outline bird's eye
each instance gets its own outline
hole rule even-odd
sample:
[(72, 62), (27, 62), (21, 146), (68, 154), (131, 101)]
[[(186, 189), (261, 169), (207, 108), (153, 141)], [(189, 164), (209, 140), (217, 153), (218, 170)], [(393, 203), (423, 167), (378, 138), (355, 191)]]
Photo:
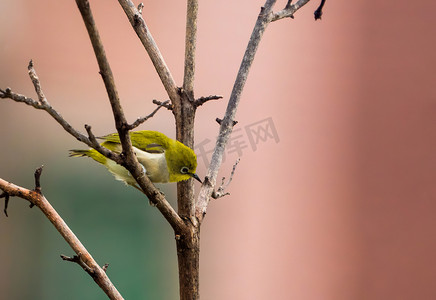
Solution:
[(180, 171), (182, 174), (187, 174), (189, 171), (190, 170), (186, 167), (182, 167)]

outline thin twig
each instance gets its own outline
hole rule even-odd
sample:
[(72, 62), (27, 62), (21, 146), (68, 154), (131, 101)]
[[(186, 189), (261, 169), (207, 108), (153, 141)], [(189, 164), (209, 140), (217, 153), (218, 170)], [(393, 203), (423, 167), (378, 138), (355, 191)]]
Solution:
[(10, 88), (6, 88), (6, 90), (0, 90), (0, 98), (8, 98), (17, 102), (21, 102), (38, 109), (44, 110), (49, 114), (69, 133), (78, 140), (95, 149), (105, 156), (113, 160), (118, 163), (122, 163), (121, 162), (120, 156), (106, 148), (100, 146), (98, 142), (87, 137), (76, 130), (53, 108), (49, 103), (42, 90), (41, 85), (34, 66), (33, 61), (30, 61), (28, 66), (29, 74), (36, 91), (38, 95), (39, 101), (37, 101), (29, 97), (13, 92)]
[(163, 104), (169, 100), (162, 102), (158, 100), (154, 99), (153, 101), (152, 99), (152, 103), (158, 105), (158, 106), (162, 105), (164, 107), (168, 110), (173, 110), (173, 108), (172, 104)]
[(6, 216), (7, 217), (8, 217), (7, 208), (8, 208), (9, 198), (9, 194), (5, 192), (4, 192), (0, 195), (0, 199), (3, 198), (5, 198), (4, 213)]
[(31, 98), (24, 95), (13, 92), (8, 86), (5, 90), (0, 89), (0, 98), (8, 98), (17, 102), (19, 102), (24, 103), (37, 109), (45, 109), (43, 105), (37, 101)]
[(225, 177), (222, 178), (222, 181), (221, 186), (216, 190), (218, 191), (213, 191), (212, 196), (212, 198), (217, 199), (223, 197), (227, 195), (230, 195), (230, 193), (225, 191), (230, 184), (232, 180), (237, 166), (240, 161), (240, 159), (239, 157), (233, 166), (230, 176), (227, 182), (225, 182)]
[(49, 104), (42, 90), (39, 79), (34, 68), (32, 59), (29, 63), (28, 66), (28, 73), (34, 86), (36, 93), (39, 99), (40, 104), (49, 106)]
[(40, 209), (74, 251), (81, 259), (84, 265), (92, 271), (92, 276), (95, 281), (107, 295), (111, 299), (124, 299), (117, 290), (108, 277), (105, 272), (96, 262), (91, 255), (72, 231), (57, 212), (51, 205), (41, 192), (40, 179), (42, 168), (38, 168), (35, 172), (35, 188), (32, 190), (27, 189), (6, 181), (0, 178), (0, 189), (3, 190), (3, 194), (6, 194), (12, 197), (18, 197), (26, 200)]
[[(288, 0), (287, 5), (286, 3), (285, 9), (289, 9), (290, 8), (292, 4), (292, 0)], [(294, 19), (294, 16), (292, 15), (288, 16), (293, 19)]]
[(271, 22), (273, 22), (288, 17), (293, 18), (294, 13), (311, 0), (300, 0), (295, 3), (296, 4), (291, 4), (291, 1), (288, 1), (288, 2), (284, 9), (281, 10), (277, 12), (272, 14)]
[[(221, 125), (223, 120), (219, 118), (216, 118), (215, 121), (220, 125)], [(234, 125), (238, 124), (238, 121), (234, 120), (233, 121), (232, 126), (236, 126)]]
[[(181, 230), (185, 225), (183, 221), (166, 199), (164, 195), (154, 186), (144, 172), (142, 167), (139, 163), (136, 156), (133, 151), (132, 145), (129, 134), (129, 126), (126, 120), (118, 95), (115, 85), (114, 78), (109, 63), (105, 54), (104, 48), (95, 23), (89, 4), (87, 0), (75, 0), (78, 6), (89, 35), (98, 63), (100, 70), (108, 95), (111, 104), (116, 126), (119, 136), (122, 149), (122, 160), (120, 164), (126, 168), (152, 203), (154, 203), (159, 210), (175, 230)], [(129, 12), (135, 14), (129, 14), (132, 18), (143, 21), (142, 17), (131, 1), (120, 1), (121, 5)], [(145, 26), (138, 26), (134, 27), (144, 30)], [(150, 33), (145, 32), (146, 35)]]
[(42, 175), (43, 166), (42, 166), (38, 168), (37, 168), (34, 174), (35, 182), (35, 187), (34, 191), (39, 194), (42, 195), (42, 191), (40, 181), (41, 173)]
[(198, 107), (211, 100), (218, 100), (223, 98), (223, 96), (219, 95), (209, 95), (211, 96), (201, 97), (199, 98), (194, 101), (194, 105), (197, 107)]
[(166, 107), (167, 104), (168, 106), (169, 100), (166, 100), (158, 105), (158, 106), (153, 112), (148, 115), (144, 117), (138, 118), (135, 122), (128, 126), (128, 129), (131, 130), (135, 129), (137, 127), (146, 121), (154, 116), (160, 108), (165, 107)]
[(90, 143), (90, 147), (94, 149), (106, 157), (114, 161), (119, 164), (123, 164), (124, 161), (120, 154), (119, 154), (104, 147), (100, 144), (95, 136), (92, 131), (92, 127), (89, 125), (85, 124), (84, 127), (88, 134), (88, 138)]

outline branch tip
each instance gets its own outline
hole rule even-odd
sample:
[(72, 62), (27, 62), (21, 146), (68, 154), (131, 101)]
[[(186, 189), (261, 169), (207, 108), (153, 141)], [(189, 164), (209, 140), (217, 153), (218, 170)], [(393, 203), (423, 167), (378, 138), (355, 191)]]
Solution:
[(3, 210), (5, 215), (7, 216), (5, 217), (8, 217), (7, 208), (8, 208), (9, 198), (10, 197), (8, 193), (7, 192), (3, 192), (0, 196), (0, 200), (1, 198), (5, 198), (5, 203), (4, 210)]
[(87, 131), (88, 136), (90, 141), (93, 146), (97, 146), (98, 148), (97, 144), (98, 146), (99, 144), (95, 136), (92, 131), (92, 127), (90, 125), (86, 124), (84, 126), (86, 131)]
[(35, 180), (35, 187), (34, 191), (38, 193), (38, 194), (42, 194), (40, 181), (41, 173), (42, 175), (43, 166), (40, 166), (42, 167), (37, 168), (34, 174)]
[[(219, 118), (216, 118), (216, 122), (220, 125), (221, 125), (223, 120)], [(232, 126), (232, 127), (236, 125), (237, 123), (238, 125), (238, 121), (234, 120)]]
[(315, 20), (320, 20), (322, 16), (323, 12), (322, 10), (326, 0), (321, 0), (321, 2), (318, 8), (315, 10), (314, 15)]
[(195, 107), (198, 107), (211, 100), (218, 100), (223, 98), (223, 96), (219, 95), (211, 95), (209, 96), (197, 98), (194, 102)]
[(240, 158), (238, 158), (232, 168), (232, 170), (229, 178), (227, 182), (225, 182), (225, 177), (222, 178), (222, 182), (220, 187), (219, 187), (217, 191), (213, 191), (211, 196), (215, 199), (221, 198), (230, 194), (229, 192), (225, 192), (226, 189), (230, 184), (232, 180), (235, 173), (236, 168), (239, 162), (240, 162)]
[(107, 269), (108, 269), (109, 265), (108, 263), (107, 263), (103, 265), (102, 268), (105, 273)]
[(34, 66), (33, 61), (31, 58), (28, 65), (28, 70), (30, 71)]
[(140, 2), (137, 8), (139, 14), (142, 14), (144, 6), (144, 5), (141, 1), (141, 4)]

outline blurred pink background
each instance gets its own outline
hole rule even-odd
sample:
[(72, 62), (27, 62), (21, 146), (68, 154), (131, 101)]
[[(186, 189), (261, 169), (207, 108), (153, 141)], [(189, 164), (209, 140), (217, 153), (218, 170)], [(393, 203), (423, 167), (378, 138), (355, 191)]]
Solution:
[[(211, 203), (202, 229), (201, 270), (201, 299), (436, 299), (436, 184), (436, 72), (436, 22), (434, 1), (335, 1), (327, 0), (322, 21), (313, 21), (313, 13), (319, 2), (313, 1), (296, 13), (294, 20), (283, 20), (270, 24), (264, 36), (243, 94), (237, 117), (238, 123), (233, 142), (243, 143), (240, 155), (229, 147), (220, 175), (227, 177), (235, 160), (240, 156), (241, 160), (229, 190), (231, 195)], [(0, 6), (0, 88), (10, 87), (16, 92), (36, 97), (27, 74), (28, 60), (33, 59), (45, 93), (52, 105), (78, 130), (89, 123), (97, 136), (115, 131), (110, 108), (86, 31), (74, 1), (48, 1), (2, 0)], [(196, 144), (212, 140), (206, 147), (210, 151), (219, 129), (214, 119), (223, 115), (233, 82), (262, 1), (200, 1), (195, 96), (223, 95), (225, 99), (206, 104), (197, 111)], [(41, 164), (55, 177), (79, 164), (76, 174), (86, 180), (89, 162), (67, 159), (67, 150), (83, 146), (66, 134), (46, 113), (0, 98), (0, 177), (32, 188), (32, 171)], [(112, 67), (125, 111), (131, 121), (154, 110), (152, 99), (167, 100), (165, 92), (130, 24), (116, 1), (90, 1)], [(146, 1), (143, 15), (178, 84), (182, 82), (184, 49), (185, 1)], [(20, 251), (13, 240), (22, 238), (11, 234), (13, 227), (23, 223), (24, 216), (16, 212), (7, 219), (0, 215), (0, 256), (5, 266), (0, 271), (0, 285), (3, 295), (12, 295), (27, 286), (16, 287), (8, 275), (20, 261), (7, 260)], [(278, 138), (266, 138), (253, 149), (245, 128), (265, 118), (274, 124)], [(174, 138), (174, 123), (170, 113), (162, 111), (139, 129), (159, 130)], [(163, 221), (155, 228), (173, 246), (171, 231)], [(177, 288), (172, 263), (168, 288)], [(30, 211), (21, 203), (25, 212), (40, 220), (40, 212)], [(206, 167), (200, 158), (198, 174), (204, 176)], [(82, 208), (70, 203), (76, 214), (80, 218)], [(61, 264), (57, 257), (49, 257), (48, 264)], [(113, 180), (102, 171), (106, 184), (112, 186)], [(52, 190), (51, 197), (62, 201), (62, 190), (56, 195)], [(28, 270), (44, 278), (45, 270)], [(68, 264), (63, 272), (80, 271)], [(112, 268), (109, 275), (129, 271)], [(284, 7), (286, 1), (277, 1), (276, 10)], [(49, 238), (60, 239), (52, 229)], [(28, 253), (34, 252), (36, 246), (31, 244)], [(99, 211), (94, 218), (105, 218)], [(118, 182), (115, 188), (126, 191)], [(23, 231), (33, 235), (31, 227)]]

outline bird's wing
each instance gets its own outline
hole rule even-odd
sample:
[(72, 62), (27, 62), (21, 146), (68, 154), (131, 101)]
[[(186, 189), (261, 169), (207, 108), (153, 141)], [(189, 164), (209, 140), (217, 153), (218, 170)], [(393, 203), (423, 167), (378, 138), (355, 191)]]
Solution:
[(165, 152), (165, 150), (163, 146), (155, 143), (151, 143), (146, 146), (145, 149), (141, 149), (149, 153), (160, 154)]

